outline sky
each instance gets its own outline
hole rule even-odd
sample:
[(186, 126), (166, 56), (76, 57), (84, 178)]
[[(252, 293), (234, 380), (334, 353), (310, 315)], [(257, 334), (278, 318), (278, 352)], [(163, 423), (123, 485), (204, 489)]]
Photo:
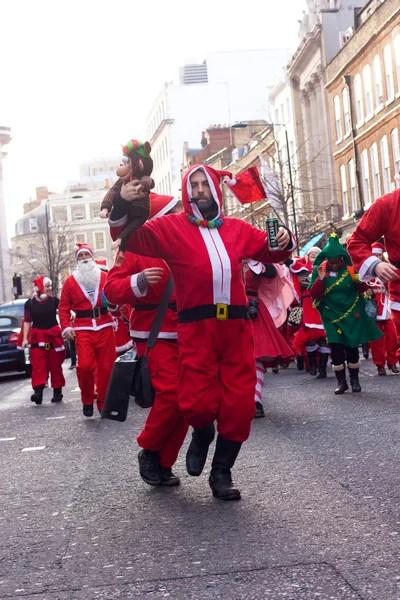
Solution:
[(14, 233), (14, 224), (22, 214), (22, 205), (35, 195), (35, 186), (46, 185), (51, 191), (62, 192), (67, 181), (78, 178), (79, 163), (96, 157), (119, 155), (121, 146), (130, 138), (142, 138), (145, 134), (146, 116), (165, 82), (177, 82), (180, 67), (189, 59), (204, 60), (206, 52), (264, 48), (288, 48), (294, 53), (298, 43), (298, 22), (306, 5), (305, 0), (255, 0), (251, 2), (211, 0), (196, 2), (185, 0), (119, 0), (115, 2), (105, 0), (0, 0), (1, 45), (0, 60), (0, 125), (12, 128), (12, 141), (4, 150), (9, 154), (3, 162), (3, 172), (7, 227), (10, 238)]

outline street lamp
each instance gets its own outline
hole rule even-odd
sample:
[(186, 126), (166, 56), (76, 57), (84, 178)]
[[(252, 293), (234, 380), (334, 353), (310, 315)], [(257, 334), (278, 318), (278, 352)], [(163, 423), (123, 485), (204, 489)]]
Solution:
[[(299, 241), (298, 238), (298, 234), (297, 223), (295, 202), (294, 195), (294, 189), (292, 173), (288, 135), (287, 128), (285, 124), (277, 123), (267, 123), (266, 125), (273, 127), (278, 126), (283, 127), (285, 131), (285, 139), (287, 152), (288, 164), (289, 175), (291, 196), (292, 204), (293, 216), (293, 220), (295, 233), (295, 237), (297, 246)], [(232, 124), (231, 128), (243, 128), (248, 127), (248, 123), (242, 121)]]

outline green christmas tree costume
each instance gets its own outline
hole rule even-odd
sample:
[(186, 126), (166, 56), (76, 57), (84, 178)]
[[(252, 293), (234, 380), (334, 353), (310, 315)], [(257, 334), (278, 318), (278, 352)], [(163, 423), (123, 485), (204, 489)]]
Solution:
[(315, 260), (311, 281), (309, 288), (310, 289), (318, 277), (317, 269), (326, 259), (342, 257), (345, 264), (337, 273), (337, 277), (333, 277), (327, 274), (324, 280), (325, 291), (323, 296), (315, 301), (314, 305), (320, 313), (329, 344), (341, 344), (350, 348), (354, 348), (361, 344), (379, 339), (383, 334), (372, 319), (366, 314), (364, 297), (358, 291), (355, 281), (358, 281), (358, 275), (351, 275), (353, 270), (351, 260), (346, 250), (340, 243), (336, 234), (332, 234), (327, 244)]

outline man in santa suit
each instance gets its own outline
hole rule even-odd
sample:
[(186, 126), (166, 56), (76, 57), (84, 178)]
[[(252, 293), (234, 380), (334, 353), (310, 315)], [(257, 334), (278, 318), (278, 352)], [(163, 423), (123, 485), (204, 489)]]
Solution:
[[(378, 311), (376, 319), (377, 325), (385, 336), (370, 343), (373, 361), (377, 367), (378, 375), (383, 376), (387, 374), (385, 367), (386, 363), (389, 369), (394, 373), (400, 373), (396, 365), (397, 361), (397, 340), (396, 331), (391, 316), (391, 312), (389, 306), (389, 296), (386, 285), (376, 277), (368, 282), (371, 289), (367, 293), (375, 299)], [(373, 255), (384, 262), (384, 247), (382, 243), (377, 242), (371, 245)]]
[[(97, 407), (100, 413), (103, 407), (109, 379), (116, 357), (115, 348), (114, 321), (108, 310), (104, 291), (104, 287), (107, 276), (95, 262), (91, 248), (86, 244), (79, 244), (75, 245), (75, 256), (77, 263), (77, 268), (65, 281), (62, 288), (59, 309), (59, 315), (62, 332), (68, 339), (76, 339), (78, 362), (76, 369), (83, 407), (83, 415), (90, 418), (93, 414), (93, 407), (95, 395), (95, 382), (97, 391)], [(71, 324), (71, 310), (75, 313), (74, 325)]]
[[(353, 263), (358, 272), (362, 281), (368, 281), (374, 278), (380, 279), (384, 284), (388, 284), (389, 294), (389, 306), (396, 329), (398, 342), (400, 346), (400, 188), (376, 200), (363, 216), (348, 242), (347, 248)], [(371, 245), (384, 236), (385, 240), (385, 246), (389, 262), (383, 262), (372, 252)]]
[[(179, 409), (178, 400), (178, 357), (177, 328), (178, 320), (175, 293), (173, 292), (155, 344), (149, 355), (149, 365), (152, 385), (155, 391), (155, 399), (143, 429), (136, 439), (142, 449), (138, 456), (140, 475), (145, 482), (154, 486), (166, 486), (179, 485), (180, 479), (171, 471), (187, 433), (188, 427)], [(163, 260), (144, 257), (128, 252), (124, 252), (124, 259), (121, 266), (114, 266), (109, 272), (105, 288), (105, 292), (109, 301), (117, 303), (129, 303), (132, 307), (130, 322), (130, 333), (136, 344), (138, 356), (143, 356), (146, 351), (146, 343), (160, 302), (170, 275), (169, 268)], [(173, 197), (151, 194), (150, 220), (176, 210), (177, 200)]]
[[(182, 182), (182, 201), (185, 212), (165, 216), (148, 222), (131, 236), (128, 246), (130, 251), (166, 261), (174, 278), (178, 312), (179, 365), (179, 406), (187, 422), (195, 429), (187, 456), (188, 473), (197, 476), (201, 474), (213, 436), (213, 422), (217, 419), (218, 437), (209, 482), (214, 496), (222, 500), (235, 500), (240, 498), (240, 492), (232, 484), (231, 471), (243, 443), (248, 437), (255, 412), (254, 395), (256, 380), (252, 328), (247, 312), (247, 304), (241, 269), (242, 259), (249, 258), (268, 263), (286, 260), (295, 246), (293, 238), (285, 228), (280, 228), (277, 237), (280, 250), (271, 252), (264, 232), (239, 219), (225, 218), (221, 213), (222, 205), (221, 178), (232, 174), (201, 165), (195, 165), (185, 175)], [(121, 197), (114, 204), (110, 223), (112, 236), (115, 240), (125, 224), (128, 204), (138, 196), (135, 181), (122, 186)]]

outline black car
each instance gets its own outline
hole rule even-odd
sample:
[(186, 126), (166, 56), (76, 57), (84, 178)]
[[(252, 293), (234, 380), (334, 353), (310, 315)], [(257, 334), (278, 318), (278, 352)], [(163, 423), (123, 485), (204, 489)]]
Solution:
[(0, 314), (0, 374), (15, 372), (25, 373), (30, 378), (32, 369), (30, 361), (29, 350), (18, 349), (17, 346), (21, 330), (22, 318), (19, 314), (8, 313)]

